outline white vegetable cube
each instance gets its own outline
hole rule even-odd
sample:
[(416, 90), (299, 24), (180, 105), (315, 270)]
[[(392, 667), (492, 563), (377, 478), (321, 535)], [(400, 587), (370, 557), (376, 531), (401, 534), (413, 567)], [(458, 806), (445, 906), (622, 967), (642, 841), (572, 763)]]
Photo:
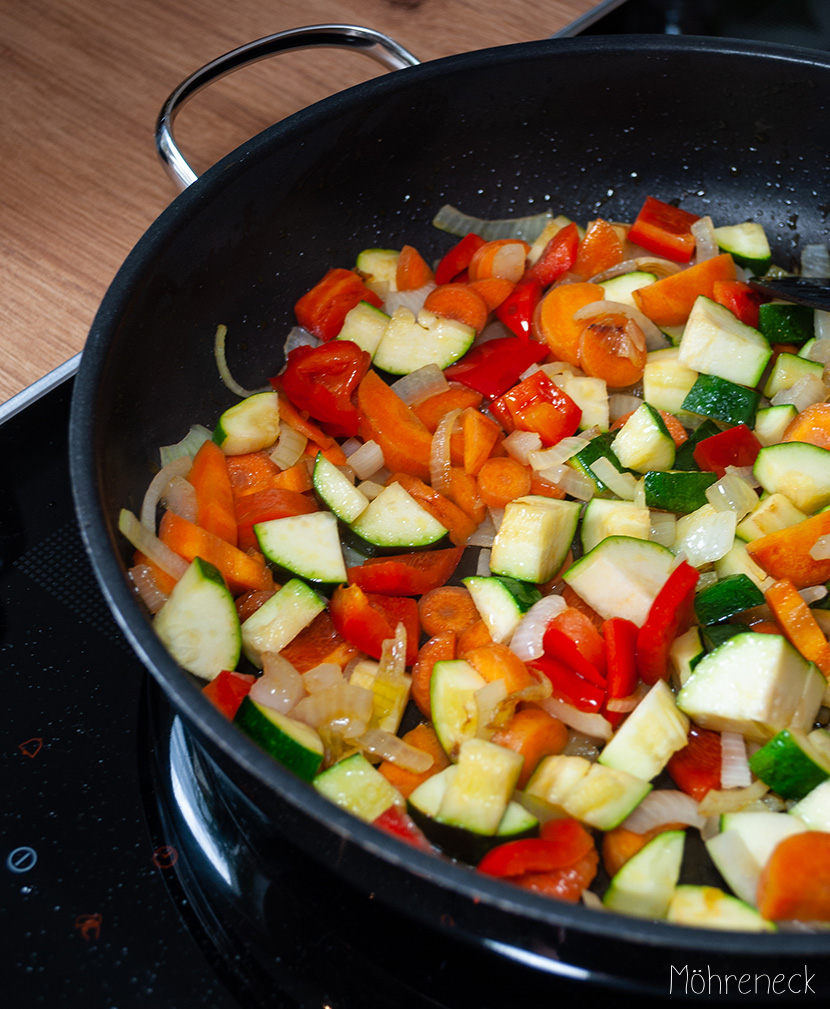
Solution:
[(579, 430), (586, 430), (597, 427), (600, 431), (608, 431), (610, 422), (608, 393), (606, 382), (598, 378), (586, 376), (567, 376), (560, 386), (566, 394), (575, 402), (582, 412), (579, 426)]
[(752, 386), (757, 384), (772, 354), (768, 341), (755, 329), (740, 322), (730, 310), (701, 295), (696, 299), (684, 330), (679, 349), (679, 362), (696, 371), (716, 376), (741, 385)]
[(677, 707), (671, 690), (663, 680), (659, 680), (626, 719), (603, 750), (599, 758), (601, 764), (626, 771), (643, 780), (650, 781), (663, 770), (672, 754), (688, 744), (689, 719)]
[(493, 573), (533, 583), (542, 583), (552, 579), (563, 563), (575, 533), (581, 507), (578, 502), (547, 498), (540, 495), (528, 495), (508, 503), (491, 551), (490, 568)]
[(765, 742), (784, 728), (807, 730), (813, 725), (821, 703), (826, 681), (815, 665), (807, 661), (783, 636), (749, 632), (739, 634), (720, 645), (699, 662), (677, 696), (677, 706), (698, 725), (718, 731), (739, 732), (749, 739)]
[(643, 375), (643, 399), (657, 409), (677, 414), (681, 411), (683, 402), (698, 377), (698, 372), (679, 361), (679, 348), (665, 348), (649, 353)]

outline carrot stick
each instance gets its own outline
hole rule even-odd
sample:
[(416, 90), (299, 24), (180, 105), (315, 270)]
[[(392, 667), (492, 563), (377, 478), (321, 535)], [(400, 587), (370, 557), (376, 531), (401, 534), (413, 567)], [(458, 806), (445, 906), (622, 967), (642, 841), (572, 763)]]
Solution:
[(258, 549), (258, 543), (252, 527), (257, 523), (294, 515), (311, 513), (319, 509), (313, 497), (290, 490), (284, 490), (278, 487), (271, 487), (236, 499), (236, 517), (238, 525), (238, 546), (243, 550)]
[(493, 642), (457, 654), (472, 665), (486, 681), (504, 680), (508, 693), (514, 693), (533, 685), (534, 681), (524, 662), (505, 644)]
[(258, 491), (273, 486), (273, 481), (279, 474), (279, 468), (265, 451), (226, 457), (226, 464), (231, 485), (235, 497), (241, 495)]
[(581, 336), (586, 324), (582, 321), (574, 321), (573, 314), (588, 304), (601, 300), (604, 296), (604, 289), (599, 284), (586, 283), (565, 284), (552, 288), (541, 300), (536, 312), (535, 327), (540, 335), (548, 345), (553, 356), (558, 359), (579, 367), (579, 345)]
[(457, 409), (464, 410), (470, 408), (478, 412), (477, 408), (481, 405), (483, 398), (481, 394), (475, 390), (459, 384), (451, 384), (446, 390), (432, 395), (423, 400), (412, 408), (415, 415), (433, 434), (436, 430), (440, 422), (447, 413)]
[(479, 493), (484, 504), (489, 507), (502, 508), (517, 498), (529, 494), (532, 482), (530, 469), (512, 457), (507, 456), (487, 459), (483, 464), (478, 474)]
[(573, 271), (586, 279), (586, 280), (621, 262), (623, 258), (623, 245), (615, 228), (604, 219), (597, 219), (589, 224), (585, 234), (579, 245)]
[(460, 586), (441, 586), (424, 594), (418, 602), (418, 609), (423, 630), (431, 637), (447, 631), (453, 631), (460, 634), (479, 619), (479, 613), (467, 588)]
[(754, 560), (775, 579), (789, 579), (797, 589), (830, 581), (830, 559), (813, 559), (809, 552), (821, 536), (830, 534), (830, 510), (819, 513), (789, 527), (766, 534), (746, 544), (747, 551)]
[(373, 440), (380, 445), (386, 465), (392, 471), (400, 471), (425, 480), (430, 480), (430, 457), (432, 441), (432, 434), (411, 409), (383, 380), (375, 371), (369, 370), (358, 386), (357, 395), (357, 407), (360, 418), (360, 434), (364, 441)]
[(487, 242), (474, 252), (468, 267), (469, 280), (475, 281), (495, 276), (518, 282), (524, 273), (526, 265), (526, 257), (530, 250), (529, 243), (519, 239), (495, 239)]
[(786, 429), (782, 438), (784, 442), (796, 441), (809, 443), (820, 447), (830, 449), (830, 403), (818, 403), (807, 407), (792, 421)]
[(491, 312), (501, 305), (512, 292), (515, 287), (515, 282), (502, 277), (493, 276), (469, 282), (469, 287), (480, 295)]
[(475, 408), (467, 408), (462, 413), (460, 418), (463, 443), (463, 467), (466, 473), (476, 475), (480, 472), (481, 467), (491, 454), (502, 435), (501, 429), (497, 423)]
[(728, 253), (724, 253), (662, 278), (634, 292), (633, 297), (638, 308), (658, 326), (677, 326), (685, 323), (696, 298), (701, 295), (712, 298), (714, 282), (725, 280), (734, 280), (736, 275), (734, 262)]
[(140, 551), (135, 551), (134, 556), (134, 564), (137, 565), (143, 564), (150, 568), (159, 591), (168, 595), (176, 585), (176, 579), (161, 568), (152, 560)]
[(410, 245), (404, 245), (399, 255), (396, 271), (396, 286), (399, 291), (417, 290), (433, 280), (434, 276), (432, 271), (418, 251)]
[(541, 759), (545, 756), (558, 754), (563, 750), (569, 738), (567, 728), (559, 719), (540, 708), (528, 707), (517, 710), (507, 725), (497, 731), (492, 738), (493, 742), (519, 753), (525, 758), (517, 785), (518, 789), (523, 789)]
[(430, 292), (424, 303), (424, 309), (439, 316), (457, 321), (470, 326), (478, 333), (485, 327), (489, 316), (489, 310), (482, 296), (465, 283), (452, 283), (437, 287)]
[(580, 338), (579, 348), (580, 366), (589, 376), (604, 380), (610, 389), (624, 388), (638, 382), (642, 377), (647, 359), (647, 350), (645, 339), (637, 340), (637, 333), (642, 338), (642, 332), (636, 331), (633, 339), (629, 330), (629, 320), (621, 315), (608, 315), (590, 321), (584, 329)]
[(396, 472), (389, 478), (388, 483), (397, 482), (424, 508), (448, 529), (451, 541), (457, 546), (464, 546), (479, 524), (457, 505), (418, 478), (402, 472)]
[(387, 760), (383, 761), (378, 767), (381, 774), (400, 791), (406, 799), (416, 787), (433, 775), (449, 766), (450, 762), (443, 749), (433, 728), (425, 724), (420, 724), (402, 736), (403, 740), (417, 749), (430, 754), (433, 758), (433, 765), (424, 772), (414, 772)]
[(433, 668), (436, 662), (456, 658), (456, 631), (444, 631), (430, 638), (419, 649), (418, 657), (411, 670), (411, 696), (417, 707), (425, 717), (431, 718), (430, 685)]
[(457, 654), (470, 651), (477, 647), (492, 643), (492, 638), (486, 622), (480, 618), (457, 635)]
[(281, 471), (274, 476), (272, 486), (275, 488), (302, 493), (310, 490), (313, 485), (309, 463), (304, 459)]
[(234, 498), (225, 455), (221, 448), (212, 441), (208, 440), (203, 443), (195, 454), (188, 478), (195, 490), (197, 506), (196, 523), (203, 528), (235, 546), (237, 545), (237, 521), (234, 506)]
[(830, 921), (830, 834), (814, 830), (789, 836), (779, 843), (761, 872), (757, 892), (757, 906), (762, 916), (769, 920)]
[(159, 538), (188, 562), (192, 562), (197, 556), (215, 566), (222, 574), (231, 592), (235, 595), (253, 589), (267, 589), (273, 587), (273, 578), (261, 557), (253, 557), (193, 523), (167, 510), (161, 521), (159, 529)]
[(769, 586), (765, 592), (766, 601), (791, 644), (800, 652), (803, 657), (816, 664), (826, 678), (830, 676), (830, 644), (821, 629), (812, 612), (791, 581), (782, 578)]
[(451, 466), (448, 476), (449, 486), (447, 490), (447, 496), (473, 520), (477, 527), (484, 521), (486, 514), (486, 507), (479, 494), (477, 476), (465, 472), (461, 466)]

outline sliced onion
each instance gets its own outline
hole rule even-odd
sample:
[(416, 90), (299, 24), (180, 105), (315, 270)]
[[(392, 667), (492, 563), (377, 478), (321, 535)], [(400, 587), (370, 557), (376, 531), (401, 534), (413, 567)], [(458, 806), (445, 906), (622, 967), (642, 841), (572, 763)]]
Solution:
[(441, 494), (446, 494), (449, 488), (451, 465), (451, 436), (456, 421), (461, 413), (461, 409), (453, 409), (443, 416), (432, 437), (430, 457), (430, 473), (432, 488)]
[(677, 523), (677, 537), (673, 549), (677, 552), (683, 552), (692, 566), (698, 568), (705, 564), (720, 560), (733, 547), (737, 520), (733, 511), (718, 511), (708, 504), (688, 515), (682, 516)]
[(566, 464), (559, 466), (547, 468), (539, 471), (538, 476), (554, 485), (566, 495), (581, 501), (588, 501), (593, 497), (596, 491), (596, 484), (590, 477)]
[(628, 696), (616, 698), (609, 698), (606, 702), (606, 708), (610, 711), (614, 711), (622, 713), (629, 713), (637, 707), (649, 691), (650, 687), (647, 684), (640, 682), (634, 692)]
[(520, 280), (526, 269), (526, 246), (519, 240), (504, 245), (498, 249), (493, 257), (493, 262), (491, 267), (492, 275), (516, 283)]
[(170, 481), (174, 476), (185, 477), (190, 471), (192, 460), (186, 455), (175, 459), (162, 468), (152, 479), (144, 495), (140, 515), (141, 523), (149, 530), (155, 532), (156, 526), (156, 513), (159, 502), (165, 489)]
[(391, 732), (378, 728), (368, 728), (358, 737), (349, 739), (359, 750), (373, 757), (390, 761), (403, 768), (417, 774), (427, 772), (435, 763), (432, 755), (411, 745)]
[(669, 548), (673, 545), (676, 537), (676, 517), (673, 513), (654, 510), (650, 510), (650, 521), (649, 540)]
[(377, 497), (385, 488), (385, 485), (374, 480), (366, 480), (359, 483), (358, 488), (370, 501)]
[(348, 456), (348, 463), (359, 480), (365, 480), (375, 475), (385, 464), (384, 456), (380, 445), (372, 439), (363, 443), (358, 449)]
[[(666, 347), (669, 343), (664, 333), (646, 316), (636, 307), (618, 302), (602, 300), (587, 304), (573, 314), (573, 320), (587, 322), (594, 318), (610, 315), (622, 315), (636, 324), (645, 340), (647, 349), (652, 350)], [(636, 341), (636, 331), (631, 338)]]
[(240, 385), (232, 376), (226, 360), (226, 345), (227, 327), (221, 324), (217, 328), (214, 341), (214, 355), (221, 379), (228, 389), (241, 398), (246, 398), (258, 392), (269, 391), (271, 386), (265, 386), (255, 390), (249, 390)]
[(480, 550), (476, 566), (476, 575), (484, 577), (491, 574), (490, 567), (491, 550), (484, 548)]
[(212, 435), (211, 431), (202, 425), (196, 425), (192, 426), (180, 442), (170, 445), (161, 447), (159, 451), (160, 457), (160, 466), (164, 467), (175, 459), (184, 456), (193, 457), (204, 442), (211, 439)]
[(712, 220), (710, 216), (703, 216), (692, 224), (690, 230), (696, 242), (695, 260), (699, 263), (713, 258), (718, 254), (719, 250)]
[(476, 728), (476, 737), (489, 739), (498, 725), (499, 715), (502, 710), (503, 703), (507, 697), (507, 689), (505, 681), (501, 679), (494, 679), (475, 691), (474, 698), (477, 713)]
[(189, 521), (195, 521), (198, 507), (195, 488), (183, 476), (174, 476), (163, 490), (160, 500), (161, 504), (169, 510)]
[(320, 345), (322, 341), (309, 331), (299, 326), (295, 326), (290, 329), (288, 334), (284, 343), (284, 354), (286, 358), (292, 350), (302, 346), (308, 346), (315, 347)]
[(641, 406), (644, 398), (625, 393), (614, 393), (609, 396), (609, 416), (612, 423)]
[(601, 715), (597, 713), (583, 712), (571, 705), (554, 697), (550, 697), (539, 702), (539, 705), (551, 714), (560, 719), (563, 723), (584, 733), (596, 739), (607, 741), (611, 738), (613, 731), (611, 724)]
[(791, 404), (800, 412), (812, 405), (824, 402), (827, 397), (827, 389), (823, 381), (815, 376), (809, 375), (798, 379), (791, 387), (779, 391), (773, 396), (771, 402), (773, 406)]
[[(830, 327), (829, 325), (826, 334), (821, 336), (816, 328), (816, 339), (807, 350), (805, 356), (812, 361), (823, 364), (826, 368), (830, 363)], [(830, 322), (830, 313), (826, 312), (816, 312), (816, 321), (820, 315), (827, 316)]]
[(308, 437), (287, 424), (281, 424), (280, 433), (274, 448), (269, 456), (282, 471), (295, 465), (302, 458), (308, 443)]
[(442, 370), (435, 364), (429, 364), (417, 369), (394, 382), (391, 387), (404, 402), (411, 406), (416, 405), (431, 396), (448, 390), (449, 384)]
[(806, 604), (810, 605), (826, 597), (828, 593), (826, 585), (816, 585), (814, 586), (809, 586), (799, 590), (799, 594)]
[[(830, 340), (830, 311), (826, 311), (816, 310), (814, 316), (814, 332), (817, 342)], [(816, 349), (814, 344), (813, 350)]]
[(545, 630), (550, 621), (568, 607), (565, 601), (560, 595), (552, 593), (544, 597), (532, 605), (519, 622), (510, 641), (510, 648), (525, 663), (541, 656), (544, 650), (542, 643)]
[(811, 244), (805, 246), (802, 251), (801, 262), (801, 274), (806, 277), (830, 278), (830, 251), (827, 245), (821, 244)]
[(729, 812), (737, 811), (760, 799), (769, 791), (769, 787), (759, 779), (746, 788), (723, 790), (710, 790), (701, 801), (699, 805), (700, 812), (705, 816), (716, 815)]
[(636, 808), (623, 822), (622, 828), (639, 833), (644, 833), (654, 828), (671, 823), (685, 823), (702, 830), (706, 823), (706, 816), (701, 814), (698, 802), (687, 794), (675, 789), (655, 789), (648, 793)]
[(752, 784), (752, 776), (747, 757), (746, 743), (742, 734), (724, 730), (721, 734), (721, 789), (744, 788)]
[(604, 484), (620, 499), (633, 501), (635, 496), (638, 483), (637, 479), (631, 473), (619, 471), (607, 457), (601, 456), (588, 466), (599, 481)]
[(285, 714), (291, 711), (306, 694), (303, 678), (297, 669), (286, 659), (278, 653), (267, 652), (262, 655), (263, 667), (262, 674), (252, 686), (250, 693), (251, 699)]
[(164, 571), (172, 577), (177, 580), (183, 576), (189, 566), (187, 561), (173, 551), (145, 526), (138, 519), (133, 513), (126, 509), (122, 509), (119, 515), (119, 530), (133, 546)]
[(680, 264), (658, 257), (642, 256), (623, 261), (608, 269), (590, 278), (590, 282), (597, 283), (618, 276), (637, 271), (641, 271), (653, 273), (659, 277), (667, 276), (678, 272), (681, 268)]
[(393, 315), (400, 310), (404, 310), (412, 315), (413, 323), (421, 310), (428, 295), (435, 287), (434, 282), (420, 288), (403, 291), (389, 291), (384, 300), (384, 307), (388, 315)]
[(540, 435), (536, 432), (515, 430), (504, 439), (503, 445), (508, 454), (525, 465), (529, 464), (529, 453), (542, 449), (542, 443)]
[(397, 623), (394, 637), (384, 640), (381, 651), (381, 656), (378, 667), (376, 679), (385, 680), (389, 682), (400, 682), (405, 673), (406, 665), (407, 635), (404, 623)]
[(593, 763), (597, 761), (600, 753), (597, 738), (585, 734), (572, 729), (568, 730), (568, 739), (566, 744), (562, 751), (562, 755), (573, 756), (579, 756)]
[(478, 547), (491, 548), (493, 544), (497, 529), (489, 512), (489, 510), (484, 519), (468, 539), (466, 543), (467, 546)]
[(460, 238), (471, 232), (475, 232), (487, 241), (504, 238), (519, 238), (533, 243), (551, 219), (551, 215), (548, 211), (528, 216), (489, 220), (469, 215), (450, 205), (443, 205), (432, 220), (434, 227)]
[(302, 682), (306, 692), (311, 694), (336, 687), (345, 680), (340, 666), (335, 663), (322, 663), (308, 670), (302, 674)]
[(563, 438), (556, 444), (546, 449), (532, 451), (528, 455), (528, 463), (535, 470), (542, 470), (548, 467), (555, 467), (567, 461), (590, 444), (592, 439), (584, 435), (576, 435)]
[(358, 737), (365, 732), (372, 714), (374, 701), (372, 691), (345, 681), (335, 687), (319, 691), (300, 700), (292, 710), (292, 716), (314, 728), (327, 727), (337, 734), (351, 738)]
[(147, 564), (138, 564), (129, 569), (128, 573), (140, 597), (149, 611), (154, 614), (160, 610), (169, 597), (166, 593), (162, 592), (159, 588), (152, 570)]
[(830, 535), (823, 535), (818, 537), (809, 551), (810, 557), (815, 560), (825, 560), (830, 559)]
[(756, 491), (744, 480), (733, 471), (726, 473), (717, 481), (706, 489), (705, 495), (710, 504), (717, 510), (728, 510), (734, 512), (739, 521), (751, 512), (758, 504), (759, 499)]

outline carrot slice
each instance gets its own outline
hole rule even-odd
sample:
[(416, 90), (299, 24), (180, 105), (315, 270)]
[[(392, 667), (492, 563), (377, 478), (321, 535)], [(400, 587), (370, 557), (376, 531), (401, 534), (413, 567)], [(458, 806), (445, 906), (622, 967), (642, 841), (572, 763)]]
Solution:
[(466, 473), (476, 475), (480, 472), (482, 466), (491, 454), (502, 434), (500, 427), (496, 422), (475, 408), (468, 408), (463, 411), (460, 419), (463, 444), (463, 467)]
[(757, 892), (757, 906), (762, 916), (769, 920), (830, 921), (830, 833), (810, 831), (790, 836), (779, 843), (761, 872)]
[(443, 749), (433, 728), (425, 724), (420, 724), (402, 736), (403, 740), (417, 749), (430, 754), (433, 758), (433, 764), (427, 771), (415, 772), (387, 760), (383, 761), (378, 767), (379, 772), (406, 798), (424, 781), (449, 766), (450, 761)]
[(469, 651), (492, 642), (492, 638), (486, 622), (480, 618), (457, 635), (457, 644), (456, 649), (458, 654)]
[(559, 719), (540, 708), (528, 707), (517, 710), (508, 723), (494, 734), (491, 741), (521, 754), (525, 758), (516, 787), (523, 789), (541, 759), (546, 756), (561, 753), (568, 741), (568, 730)]
[(685, 323), (696, 298), (702, 294), (712, 299), (715, 281), (734, 280), (736, 276), (735, 264), (730, 254), (724, 253), (662, 278), (634, 292), (633, 297), (638, 308), (658, 326), (677, 326)]
[(489, 507), (502, 508), (515, 499), (530, 493), (532, 483), (531, 470), (512, 456), (489, 458), (483, 464), (478, 474), (479, 493), (484, 504)]
[(407, 473), (398, 472), (389, 477), (388, 483), (397, 482), (424, 508), (448, 529), (451, 541), (457, 546), (463, 546), (476, 529), (478, 523), (456, 504), (447, 497), (434, 490), (430, 485)]
[(421, 255), (415, 248), (409, 245), (404, 245), (399, 255), (396, 271), (396, 286), (399, 291), (415, 290), (425, 286), (433, 280), (433, 272)]
[(390, 470), (408, 473), (425, 480), (430, 479), (430, 457), (432, 442), (432, 434), (411, 409), (374, 370), (370, 370), (361, 381), (357, 391), (357, 407), (360, 417), (360, 433), (364, 441), (375, 440), (381, 448), (386, 465)]
[(436, 662), (455, 659), (456, 655), (456, 632), (451, 630), (441, 632), (429, 638), (419, 649), (418, 657), (411, 670), (411, 696), (416, 705), (424, 716), (431, 718), (430, 686), (433, 668)]
[(493, 311), (501, 305), (512, 292), (516, 286), (514, 282), (503, 277), (492, 276), (469, 282), (469, 287), (482, 297), (489, 311)]
[(418, 602), (418, 610), (422, 628), (431, 638), (446, 631), (453, 631), (457, 634), (462, 633), (479, 619), (479, 613), (468, 589), (462, 586), (453, 586), (445, 585), (429, 591), (422, 596)]
[(215, 566), (222, 574), (231, 592), (236, 595), (251, 589), (267, 589), (273, 587), (273, 578), (261, 557), (253, 557), (211, 533), (167, 510), (161, 521), (159, 529), (159, 538), (188, 562), (192, 562), (197, 556)]
[(437, 315), (471, 326), (478, 334), (487, 323), (489, 312), (487, 304), (481, 295), (466, 284), (456, 282), (434, 288), (428, 295), (424, 303), (424, 309)]
[(647, 346), (641, 330), (623, 315), (607, 315), (589, 321), (581, 335), (579, 345), (580, 366), (589, 376), (604, 380), (609, 388), (618, 389), (633, 385), (642, 378), (647, 358)]
[(816, 664), (826, 678), (830, 675), (830, 644), (822, 631), (811, 610), (790, 580), (784, 579), (775, 582), (766, 589), (765, 594), (766, 601), (791, 644), (800, 652), (803, 657)]
[(415, 416), (434, 434), (440, 422), (447, 413), (457, 409), (464, 410), (470, 408), (480, 415), (477, 409), (483, 401), (482, 395), (472, 388), (458, 384), (451, 384), (446, 390), (433, 394), (412, 407)]
[(615, 228), (605, 220), (599, 218), (590, 223), (582, 240), (579, 245), (573, 271), (583, 277), (588, 279), (620, 263), (623, 258), (623, 245)]
[(775, 579), (789, 579), (797, 589), (830, 581), (830, 559), (815, 559), (810, 556), (810, 551), (821, 536), (830, 534), (830, 512), (821, 512), (792, 526), (766, 534), (746, 544), (747, 551), (754, 560)]
[(534, 319), (534, 330), (547, 344), (553, 356), (558, 359), (579, 367), (579, 344), (586, 322), (573, 320), (573, 314), (587, 305), (602, 299), (605, 291), (599, 284), (587, 283), (566, 284), (552, 288), (540, 301)]
[(807, 407), (790, 423), (784, 432), (782, 441), (787, 442), (795, 441), (809, 443), (824, 448), (830, 449), (830, 403), (818, 403)]
[(499, 679), (505, 682), (508, 693), (514, 693), (533, 685), (534, 680), (523, 661), (506, 645), (502, 643), (492, 642), (464, 652), (459, 652), (459, 656), (471, 664), (488, 683)]
[(474, 253), (468, 267), (469, 280), (475, 281), (495, 276), (510, 280), (516, 284), (525, 272), (527, 255), (530, 250), (529, 243), (519, 239), (496, 239), (487, 242)]

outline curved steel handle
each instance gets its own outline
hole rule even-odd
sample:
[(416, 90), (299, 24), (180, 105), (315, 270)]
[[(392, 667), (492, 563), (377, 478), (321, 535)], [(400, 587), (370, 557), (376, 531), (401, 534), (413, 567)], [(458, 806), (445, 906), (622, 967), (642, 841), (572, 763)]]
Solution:
[(237, 70), (280, 53), (318, 47), (354, 49), (372, 58), (392, 71), (418, 65), (420, 61), (411, 53), (386, 35), (364, 27), (342, 24), (322, 24), (290, 29), (245, 44), (209, 62), (185, 79), (167, 98), (157, 120), (155, 134), (157, 151), (165, 167), (179, 188), (183, 190), (199, 178), (181, 152), (173, 136), (173, 123), (180, 108), (205, 87)]

